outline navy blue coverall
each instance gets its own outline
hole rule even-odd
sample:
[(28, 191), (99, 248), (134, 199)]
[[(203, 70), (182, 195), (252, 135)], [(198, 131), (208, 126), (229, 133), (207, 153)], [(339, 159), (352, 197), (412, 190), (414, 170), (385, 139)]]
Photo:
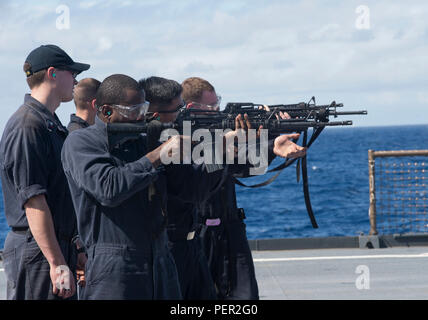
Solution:
[(31, 234), (25, 212), (24, 205), (31, 197), (44, 194), (51, 213), (57, 239), (63, 255), (70, 269), (74, 274), (77, 255), (76, 248), (72, 241), (77, 232), (75, 214), (66, 178), (64, 174), (61, 162), (61, 151), (67, 132), (56, 115), (53, 114), (42, 104), (27, 93), (23, 104), (11, 117), (6, 125), (0, 144), (0, 171), (4, 200), (6, 220), (11, 230), (8, 234), (4, 246), (3, 259), (4, 267), (7, 280), (7, 299), (61, 299), (52, 294), (52, 282), (50, 278), (50, 268), (48, 262)]
[[(259, 300), (258, 288), (253, 260), (246, 233), (246, 226), (244, 222), (245, 216), (243, 209), (237, 207), (235, 184), (234, 178), (240, 177), (242, 178), (250, 176), (250, 170), (251, 165), (247, 163), (247, 165), (237, 165), (229, 166), (229, 171), (220, 189), (210, 197), (210, 199), (198, 207), (198, 212), (202, 227), (200, 235), (200, 240), (208, 262), (217, 293), (217, 298), (221, 300)], [(272, 162), (275, 157), (273, 150), (274, 139), (271, 137), (268, 142), (268, 165)]]
[(188, 300), (211, 300), (216, 299), (216, 292), (207, 260), (197, 233), (198, 229), (198, 221), (196, 207), (193, 203), (187, 203), (182, 200), (169, 195), (168, 200), (168, 225), (167, 225), (169, 244), (170, 249), (176, 263), (183, 299)]
[(75, 114), (71, 114), (70, 117), (70, 121), (67, 127), (68, 132), (70, 133), (75, 130), (85, 128), (89, 126), (89, 123)]
[[(145, 155), (147, 152), (143, 138), (125, 143), (118, 149), (111, 149), (108, 141), (106, 124), (96, 117), (94, 125), (71, 133), (65, 142), (62, 154), (63, 167), (68, 179), (77, 216), (79, 234), (88, 254), (88, 260), (86, 266), (86, 284), (83, 299), (181, 299), (181, 295), (175, 263), (168, 247), (168, 241), (165, 227), (167, 222), (167, 193), (173, 193), (179, 198), (195, 202), (205, 198), (211, 187), (210, 183), (200, 184), (201, 179), (208, 179), (205, 170), (196, 170), (192, 165), (172, 166), (160, 166), (155, 169)], [(218, 175), (213, 175), (213, 180), (219, 180)]]

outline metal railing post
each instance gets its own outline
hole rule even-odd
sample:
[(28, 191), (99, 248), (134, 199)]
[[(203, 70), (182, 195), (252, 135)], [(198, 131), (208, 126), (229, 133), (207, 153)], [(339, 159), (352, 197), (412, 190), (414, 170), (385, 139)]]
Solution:
[(370, 230), (369, 234), (372, 235), (377, 235), (378, 233), (376, 227), (376, 206), (375, 183), (375, 160), (374, 151), (372, 150), (368, 150), (368, 154), (369, 176), (369, 189), (370, 201), (369, 212)]

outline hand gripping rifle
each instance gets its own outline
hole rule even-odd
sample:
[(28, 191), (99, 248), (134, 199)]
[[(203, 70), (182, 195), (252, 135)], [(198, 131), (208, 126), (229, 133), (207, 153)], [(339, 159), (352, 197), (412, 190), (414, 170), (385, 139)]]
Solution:
[[(205, 129), (212, 131), (219, 129), (223, 130), (230, 129), (235, 130), (235, 119), (238, 114), (247, 114), (252, 128), (258, 129), (261, 125), (272, 135), (279, 135), (285, 133), (303, 133), (303, 147), (309, 148), (326, 126), (343, 126), (352, 125), (352, 121), (329, 121), (329, 116), (367, 114), (367, 111), (359, 111), (337, 112), (335, 108), (344, 106), (341, 104), (337, 104), (333, 101), (330, 105), (316, 106), (314, 97), (307, 103), (302, 103), (287, 105), (276, 105), (268, 106), (270, 110), (264, 110), (262, 104), (246, 103), (228, 103), (224, 111), (211, 111), (196, 109), (181, 109), (175, 121), (170, 123), (162, 123), (156, 120), (152, 120), (136, 123), (107, 123), (107, 128), (110, 150), (133, 138), (137, 138), (142, 133), (147, 133), (149, 144), (153, 146), (159, 139), (161, 132), (166, 129), (175, 129), (183, 135), (186, 121), (192, 130)], [(301, 163), (305, 202), (313, 228), (318, 227), (311, 207), (308, 186), (306, 156), (304, 156)], [(283, 169), (294, 163), (298, 159), (287, 159), (283, 164), (269, 171), (270, 172), (278, 171), (276, 175), (264, 182), (253, 186), (248, 186), (235, 179), (236, 183), (242, 186), (254, 188), (266, 185), (274, 181)], [(292, 119), (280, 119), (280, 112), (287, 112)], [(308, 128), (313, 128), (312, 137), (308, 141)], [(299, 181), (300, 160), (297, 167)]]

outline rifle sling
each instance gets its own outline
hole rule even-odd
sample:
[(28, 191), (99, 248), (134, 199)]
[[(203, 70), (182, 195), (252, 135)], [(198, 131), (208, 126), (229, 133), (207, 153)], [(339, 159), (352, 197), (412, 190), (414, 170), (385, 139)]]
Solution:
[[(251, 188), (255, 188), (265, 186), (273, 182), (283, 170), (292, 164), (297, 160), (300, 158), (295, 158), (293, 159), (287, 159), (280, 165), (268, 171), (268, 173), (278, 171), (280, 171), (269, 179), (261, 183), (253, 185), (247, 185), (235, 178), (234, 179), (236, 184), (237, 184), (243, 187)], [(323, 127), (320, 127), (313, 133), (307, 147), (308, 150), (309, 148), (319, 135), (323, 129)]]
[[(273, 172), (278, 171), (277, 173), (267, 180), (261, 183), (260, 183), (253, 185), (247, 185), (235, 178), (234, 179), (235, 183), (241, 186), (249, 188), (256, 188), (260, 187), (265, 186), (273, 182), (279, 175), (282, 171), (284, 169), (289, 166), (297, 160), (297, 158), (293, 159), (286, 159), (283, 164), (280, 165), (275, 168), (268, 171), (269, 172)], [(295, 144), (298, 141), (294, 140), (293, 140)]]
[[(305, 155), (301, 160), (302, 176), (303, 184), (303, 188), (305, 203), (310, 220), (313, 228), (318, 228), (318, 227), (312, 208), (310, 200), (309, 189), (308, 184), (307, 163), (307, 156)], [(306, 147), (307, 137), (307, 131), (305, 131), (304, 134), (303, 143), (302, 147)]]
[(264, 186), (269, 184), (275, 180), (279, 175), (282, 171), (283, 170), (279, 171), (273, 176), (267, 180), (261, 183), (253, 185), (247, 185), (238, 180), (237, 178), (233, 177), (234, 182), (239, 185), (243, 187), (252, 188), (256, 188)]
[[(318, 228), (318, 227), (312, 208), (310, 200), (309, 189), (308, 185), (307, 164), (307, 158), (306, 156), (300, 159), (303, 161), (301, 162), (302, 172), (303, 188), (306, 208), (313, 228)], [(287, 159), (280, 165), (275, 168), (268, 171), (269, 172), (273, 172), (278, 171), (276, 174), (264, 182), (253, 185), (247, 185), (243, 183), (234, 177), (235, 183), (243, 187), (252, 188), (256, 188), (260, 187), (265, 186), (271, 183), (278, 177), (282, 170), (286, 168), (295, 162), (298, 158), (292, 159)], [(314, 132), (311, 137), (308, 144), (307, 141), (307, 130), (304, 131), (303, 144), (302, 146), (308, 149), (321, 133), (324, 127), (318, 127)]]

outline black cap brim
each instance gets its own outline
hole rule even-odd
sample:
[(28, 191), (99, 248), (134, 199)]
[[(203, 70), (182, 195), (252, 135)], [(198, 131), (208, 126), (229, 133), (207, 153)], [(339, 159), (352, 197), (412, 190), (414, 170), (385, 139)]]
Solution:
[(71, 65), (68, 65), (67, 68), (73, 71), (80, 73), (89, 69), (91, 65), (82, 63), (75, 62)]

